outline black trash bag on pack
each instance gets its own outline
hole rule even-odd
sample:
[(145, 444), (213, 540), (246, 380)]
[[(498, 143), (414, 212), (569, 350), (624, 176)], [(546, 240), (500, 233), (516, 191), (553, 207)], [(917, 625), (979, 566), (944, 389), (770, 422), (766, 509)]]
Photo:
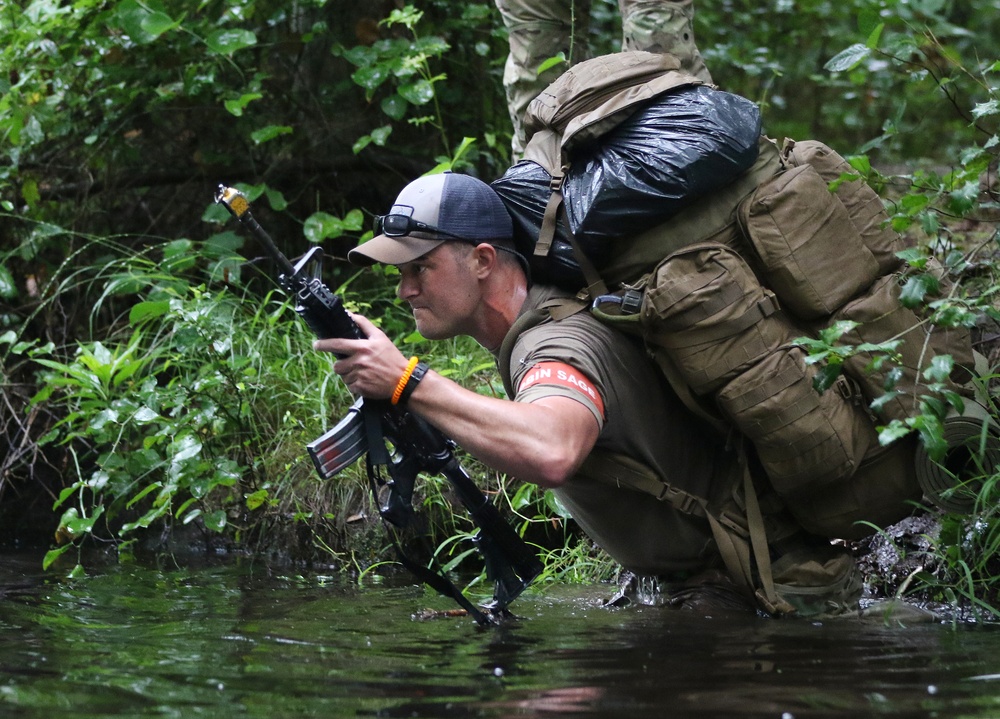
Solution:
[[(662, 95), (641, 108), (591, 146), (576, 151), (562, 188), (570, 227), (583, 250), (599, 269), (614, 250), (611, 240), (641, 232), (670, 218), (693, 200), (730, 183), (757, 160), (760, 119), (759, 109), (748, 99), (702, 86)], [(491, 184), (512, 216), (518, 248), (531, 258), (551, 191), (549, 172), (534, 162), (522, 160)], [(585, 285), (560, 216), (549, 257), (532, 260), (535, 279), (575, 290)]]
[[(491, 185), (501, 198), (512, 218), (516, 249), (530, 261), (532, 279), (574, 292), (587, 284), (573, 253), (562, 218), (558, 218), (551, 248), (547, 257), (535, 257), (534, 252), (550, 192), (551, 175), (539, 164), (529, 161), (521, 161), (512, 167)], [(595, 263), (606, 257), (610, 247), (608, 243), (602, 243), (598, 247), (588, 248), (587, 253)]]
[(759, 107), (745, 98), (703, 86), (697, 86), (661, 96), (603, 136), (596, 146), (576, 152), (564, 182), (563, 194), (570, 226), (574, 234), (590, 241), (609, 240), (636, 233), (671, 217), (696, 198), (727, 185), (757, 160), (761, 121)]

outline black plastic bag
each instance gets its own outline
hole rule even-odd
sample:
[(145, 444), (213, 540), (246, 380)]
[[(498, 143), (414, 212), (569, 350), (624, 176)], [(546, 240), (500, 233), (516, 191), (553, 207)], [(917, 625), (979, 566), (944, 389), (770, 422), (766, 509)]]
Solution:
[[(599, 139), (596, 144), (576, 151), (562, 188), (569, 225), (584, 252), (599, 269), (614, 250), (613, 240), (638, 233), (665, 221), (694, 200), (730, 183), (757, 160), (761, 122), (757, 105), (743, 97), (700, 86), (658, 96)], [(535, 162), (521, 161), (492, 183), (513, 218), (517, 247), (531, 258), (551, 191), (549, 173)], [(532, 262), (536, 279), (572, 289), (585, 285), (573, 254), (560, 216), (549, 258)]]
[(752, 165), (757, 158), (761, 126), (760, 111), (754, 103), (742, 97), (701, 86), (663, 95), (603, 136), (597, 146), (577, 153), (566, 176), (563, 193), (570, 224), (574, 234), (592, 241), (627, 236), (646, 229), (669, 218), (695, 199), (728, 184)]

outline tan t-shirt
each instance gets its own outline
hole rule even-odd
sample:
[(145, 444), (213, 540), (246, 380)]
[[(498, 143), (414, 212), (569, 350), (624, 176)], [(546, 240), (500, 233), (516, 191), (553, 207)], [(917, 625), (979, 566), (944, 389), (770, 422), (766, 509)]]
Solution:
[[(553, 394), (572, 398), (589, 408), (602, 427), (596, 447), (628, 455), (651, 468), (670, 485), (706, 498), (714, 479), (727, 475), (735, 459), (726, 451), (722, 439), (681, 403), (638, 342), (604, 325), (584, 311), (556, 322), (550, 321), (525, 330), (515, 342), (509, 370), (517, 402), (532, 402)], [(576, 476), (556, 492), (585, 532), (627, 569), (644, 574), (660, 574), (698, 568), (717, 558), (707, 520), (680, 512), (648, 493)], [(548, 286), (535, 286), (530, 292), (522, 312), (535, 308), (562, 293)]]

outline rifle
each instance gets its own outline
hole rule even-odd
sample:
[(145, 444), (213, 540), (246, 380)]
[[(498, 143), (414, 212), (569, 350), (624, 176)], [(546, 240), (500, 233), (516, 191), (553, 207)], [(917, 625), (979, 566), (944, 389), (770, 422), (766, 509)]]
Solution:
[[(543, 570), (542, 563), (467, 474), (455, 456), (455, 443), (422, 418), (386, 401), (357, 399), (341, 422), (306, 447), (321, 479), (328, 480), (366, 454), (369, 483), (383, 521), (397, 528), (406, 528), (415, 516), (412, 499), (416, 477), (422, 472), (442, 474), (450, 483), (457, 496), (479, 529), (473, 540), (484, 561), (487, 578), (494, 586), (493, 601), (481, 609), (474, 606), (448, 578), (410, 560), (392, 537), (401, 562), (423, 582), (459, 603), (481, 625), (496, 624), (508, 606)], [(330, 290), (319, 277), (321, 247), (314, 247), (293, 266), (252, 216), (247, 198), (235, 188), (220, 185), (215, 199), (260, 241), (279, 266), (278, 284), (296, 303), (295, 310), (319, 338), (366, 338), (346, 311), (341, 298)], [(387, 502), (380, 504), (379, 493), (388, 488)], [(392, 479), (384, 480), (379, 469), (384, 466)], [(395, 449), (391, 458), (386, 441)]]

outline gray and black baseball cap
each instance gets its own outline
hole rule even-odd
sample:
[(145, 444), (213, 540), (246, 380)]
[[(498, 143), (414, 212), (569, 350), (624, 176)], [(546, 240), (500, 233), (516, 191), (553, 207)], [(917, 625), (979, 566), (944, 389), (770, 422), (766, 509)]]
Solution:
[(349, 252), (348, 257), (353, 264), (366, 265), (378, 263), (397, 265), (414, 261), (447, 241), (461, 241), (473, 244), (487, 243), (510, 252), (514, 251), (512, 221), (501, 199), (489, 185), (469, 175), (447, 172), (418, 178), (403, 189), (387, 215), (376, 218), (376, 236)]

